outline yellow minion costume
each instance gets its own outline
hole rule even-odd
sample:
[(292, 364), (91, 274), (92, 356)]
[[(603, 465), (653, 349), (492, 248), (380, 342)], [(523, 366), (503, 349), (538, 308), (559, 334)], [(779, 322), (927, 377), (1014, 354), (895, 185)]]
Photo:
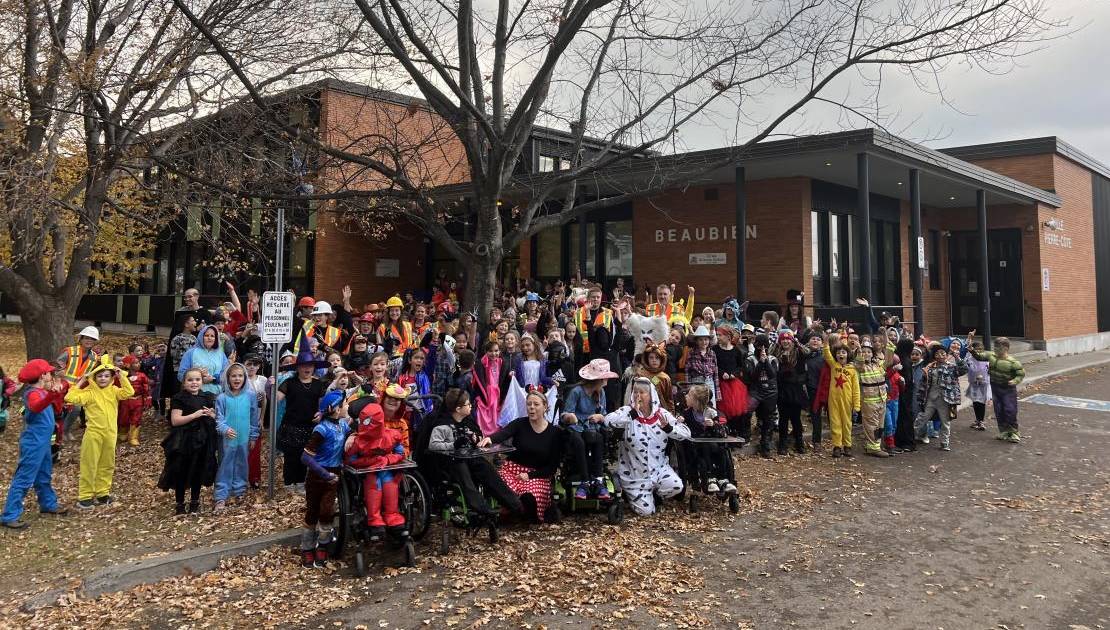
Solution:
[[(825, 344), (823, 352), (826, 363), (829, 367), (828, 412), (833, 449), (843, 448), (849, 454), (852, 446), (852, 414), (861, 410), (861, 398), (858, 372), (851, 364), (841, 365), (834, 358), (829, 344)], [(834, 450), (834, 456), (838, 456), (838, 451)]]
[[(117, 433), (118, 402), (134, 395), (134, 391), (126, 372), (113, 365), (108, 356), (104, 356), (97, 365), (90, 370), (84, 385), (71, 387), (65, 397), (67, 403), (84, 407), (87, 425), (82, 441), (80, 455), (80, 470), (78, 494), (78, 507), (86, 509), (92, 507), (94, 499), (103, 504), (111, 502), (110, 493), (113, 479)], [(113, 375), (114, 381), (103, 387), (97, 384), (97, 375), (106, 371)]]

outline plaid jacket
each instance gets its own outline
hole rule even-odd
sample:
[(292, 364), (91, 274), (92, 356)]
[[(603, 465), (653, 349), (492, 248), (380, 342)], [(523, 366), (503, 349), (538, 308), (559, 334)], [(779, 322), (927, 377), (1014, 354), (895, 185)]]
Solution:
[(720, 395), (718, 384), (718, 371), (716, 355), (708, 348), (703, 356), (695, 350), (691, 350), (686, 358), (685, 369), (687, 381), (691, 383), (697, 382), (707, 385), (713, 393), (716, 400)]
[(940, 365), (932, 364), (926, 365), (923, 377), (916, 384), (917, 390), (916, 401), (917, 413), (923, 413), (928, 395), (929, 388), (933, 386), (941, 387), (945, 402), (957, 406), (961, 401), (961, 393), (958, 378), (967, 373), (967, 367), (965, 361), (959, 358), (955, 362), (948, 362)]

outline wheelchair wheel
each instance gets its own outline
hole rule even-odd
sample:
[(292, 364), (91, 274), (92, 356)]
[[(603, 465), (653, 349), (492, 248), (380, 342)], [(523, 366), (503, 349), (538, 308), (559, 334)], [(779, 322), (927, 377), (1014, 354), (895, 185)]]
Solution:
[(336, 558), (342, 558), (347, 539), (351, 536), (354, 516), (352, 507), (353, 501), (352, 493), (347, 476), (341, 473), (337, 489), (337, 497), (338, 507), (336, 515), (335, 538), (332, 546), (331, 555)]
[(729, 509), (732, 514), (738, 514), (740, 507), (740, 502), (738, 496), (734, 495), (730, 495), (728, 499), (728, 505)]
[(406, 519), (412, 539), (418, 541), (426, 535), (430, 523), (432, 507), (432, 497), (430, 489), (420, 473), (414, 470), (406, 470), (402, 476), (400, 492), (402, 505), (401, 510)]
[(361, 549), (355, 552), (355, 567), (356, 575), (361, 578), (366, 576), (367, 572), (367, 563), (363, 552)]
[(414, 567), (416, 563), (416, 557), (414, 544), (411, 540), (407, 540), (404, 545), (403, 551), (404, 557), (404, 564), (408, 567)]
[(607, 511), (607, 520), (609, 524), (616, 525), (621, 523), (623, 519), (623, 505), (621, 501), (617, 500), (610, 505)]

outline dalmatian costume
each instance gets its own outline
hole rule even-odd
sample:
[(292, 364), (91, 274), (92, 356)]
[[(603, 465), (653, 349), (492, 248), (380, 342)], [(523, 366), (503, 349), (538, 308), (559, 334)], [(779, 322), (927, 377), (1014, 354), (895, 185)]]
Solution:
[[(617, 474), (623, 490), (636, 513), (643, 516), (655, 513), (654, 492), (666, 499), (680, 494), (683, 487), (680, 477), (670, 465), (665, 450), (668, 439), (686, 440), (690, 438), (690, 428), (659, 405), (658, 395), (647, 379), (635, 379), (633, 387), (646, 385), (652, 394), (652, 414), (644, 418), (631, 406), (624, 406), (606, 416), (604, 420), (607, 426), (617, 429), (623, 429), (624, 434), (619, 450)], [(665, 419), (666, 427), (661, 426)]]

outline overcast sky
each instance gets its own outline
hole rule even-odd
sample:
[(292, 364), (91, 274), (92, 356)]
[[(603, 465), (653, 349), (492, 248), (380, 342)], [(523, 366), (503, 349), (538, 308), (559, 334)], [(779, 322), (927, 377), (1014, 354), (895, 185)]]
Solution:
[[(945, 96), (953, 105), (946, 105), (933, 95), (922, 94), (906, 82), (884, 78), (883, 101), (897, 111), (898, 117), (890, 126), (891, 131), (934, 148), (1044, 136), (1058, 136), (1101, 161), (1110, 165), (1110, 52), (1110, 0), (1051, 0), (1052, 17), (1072, 17), (1072, 28), (1080, 30), (1068, 37), (1044, 43), (1045, 48), (1020, 60), (1010, 73), (996, 77), (978, 70), (952, 69), (943, 79)], [(809, 132), (830, 131), (871, 126), (861, 119), (845, 121), (829, 107), (810, 107), (783, 130)], [(684, 130), (681, 143), (692, 149), (721, 146), (720, 130), (704, 127)]]

